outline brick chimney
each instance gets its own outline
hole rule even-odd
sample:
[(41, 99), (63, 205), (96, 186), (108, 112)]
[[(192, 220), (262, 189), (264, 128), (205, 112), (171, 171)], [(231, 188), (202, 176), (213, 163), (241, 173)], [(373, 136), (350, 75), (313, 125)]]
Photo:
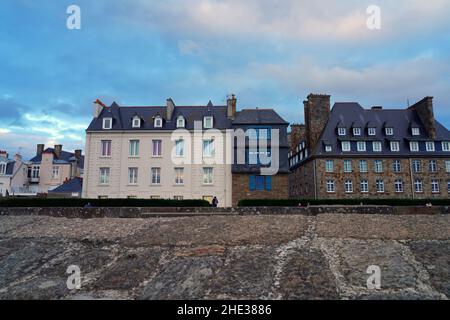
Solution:
[(78, 160), (80, 160), (82, 157), (82, 150), (75, 150), (74, 155), (74, 157)]
[(436, 130), (434, 113), (433, 108), (433, 97), (428, 96), (423, 99), (407, 109), (415, 110), (417, 113), (426, 130), (429, 137), (433, 139), (436, 137)]
[(39, 144), (37, 145), (36, 154), (37, 156), (41, 155), (43, 153), (45, 146), (44, 144)]
[(295, 149), (300, 142), (305, 138), (306, 132), (306, 126), (303, 124), (293, 124), (292, 126), (291, 124), (290, 144), (291, 150), (295, 150)]
[(54, 152), (56, 156), (56, 157), (58, 160), (61, 156), (62, 149), (62, 145), (55, 145), (54, 148)]
[(170, 98), (167, 99), (166, 110), (166, 120), (171, 122), (175, 107), (174, 101)]
[(234, 119), (236, 114), (237, 100), (235, 95), (233, 93), (227, 100), (227, 117), (230, 119)]
[(331, 108), (330, 103), (330, 95), (311, 94), (307, 97), (308, 101), (304, 101), (304, 111), (306, 130), (305, 134), (307, 147), (309, 150), (313, 149), (316, 145), (321, 134), (327, 124)]
[(9, 155), (8, 154), (6, 151), (2, 150), (0, 150), (0, 157), (6, 158), (7, 159)]

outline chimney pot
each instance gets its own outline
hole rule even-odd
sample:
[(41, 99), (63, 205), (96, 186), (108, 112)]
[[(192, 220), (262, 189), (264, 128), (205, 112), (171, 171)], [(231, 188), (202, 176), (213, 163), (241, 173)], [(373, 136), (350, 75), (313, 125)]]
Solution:
[(237, 104), (237, 100), (235, 94), (232, 94), (227, 100), (227, 117), (230, 119), (234, 119), (236, 114)]
[(36, 155), (38, 156), (42, 154), (44, 150), (45, 146), (44, 144), (38, 144), (37, 147)]
[(54, 152), (56, 156), (57, 159), (58, 157), (58, 160), (61, 156), (62, 150), (62, 145), (55, 145), (54, 148)]
[(82, 157), (82, 150), (78, 150), (80, 149), (76, 150), (75, 149), (74, 155), (77, 160), (80, 160)]
[(166, 110), (166, 119), (167, 121), (171, 121), (174, 112), (175, 106), (175, 105), (172, 99), (170, 98), (167, 99)]

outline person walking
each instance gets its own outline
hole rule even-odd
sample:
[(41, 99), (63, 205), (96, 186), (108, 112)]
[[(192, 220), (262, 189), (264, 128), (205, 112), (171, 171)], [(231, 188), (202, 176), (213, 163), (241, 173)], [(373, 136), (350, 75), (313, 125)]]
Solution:
[(212, 205), (213, 207), (217, 207), (219, 202), (218, 201), (217, 197), (214, 197), (212, 201)]

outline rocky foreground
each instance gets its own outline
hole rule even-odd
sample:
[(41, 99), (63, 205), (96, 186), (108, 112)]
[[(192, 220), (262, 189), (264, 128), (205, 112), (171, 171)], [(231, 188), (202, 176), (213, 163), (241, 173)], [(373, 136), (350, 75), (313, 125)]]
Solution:
[[(396, 216), (323, 214), (316, 216), (289, 215), (283, 216), (208, 216), (177, 218), (121, 219), (73, 219), (23, 216), (19, 217), (7, 216), (0, 217), (0, 299), (286, 299), (447, 299), (450, 295), (450, 215)], [(367, 289), (367, 268), (372, 265), (381, 267), (381, 289)], [(81, 273), (81, 288), (69, 290), (67, 268), (72, 265), (78, 266)]]

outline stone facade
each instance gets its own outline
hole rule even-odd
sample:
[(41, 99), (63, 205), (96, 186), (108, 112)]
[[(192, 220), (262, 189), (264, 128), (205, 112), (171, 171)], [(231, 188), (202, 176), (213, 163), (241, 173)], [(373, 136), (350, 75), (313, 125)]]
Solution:
[(251, 199), (288, 199), (289, 195), (288, 192), (289, 174), (281, 174), (275, 175), (271, 177), (272, 181), (272, 186), (270, 191), (250, 191), (249, 184), (250, 174), (241, 174), (233, 173), (232, 177), (233, 185), (233, 194), (232, 198), (233, 206), (236, 206), (240, 200)]

